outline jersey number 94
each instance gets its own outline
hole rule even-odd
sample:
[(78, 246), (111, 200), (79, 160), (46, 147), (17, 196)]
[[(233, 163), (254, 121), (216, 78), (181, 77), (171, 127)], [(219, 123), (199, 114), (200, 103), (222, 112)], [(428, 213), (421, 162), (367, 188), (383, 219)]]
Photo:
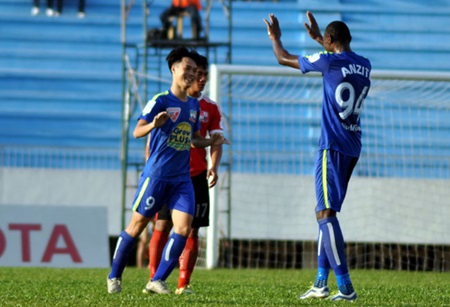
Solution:
[[(346, 82), (342, 82), (336, 89), (335, 94), (335, 98), (337, 102), (343, 110), (343, 111), (339, 113), (340, 117), (345, 120), (349, 116), (352, 114), (358, 115), (358, 119), (362, 110), (363, 103), (369, 89), (369, 86), (365, 86), (357, 99), (355, 99), (355, 92), (354, 88), (351, 83)], [(348, 91), (348, 97), (345, 101), (343, 98), (343, 93)]]

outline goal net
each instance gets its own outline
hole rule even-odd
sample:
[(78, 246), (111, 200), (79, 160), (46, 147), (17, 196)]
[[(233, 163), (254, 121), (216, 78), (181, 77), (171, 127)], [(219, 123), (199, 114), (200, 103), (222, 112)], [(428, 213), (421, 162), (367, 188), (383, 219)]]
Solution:
[[(264, 67), (225, 65), (211, 65), (208, 96), (220, 104), (227, 123), (227, 136), (232, 144), (225, 146), (220, 186), (216, 191), (213, 224), (207, 234), (209, 244), (206, 258), (211, 257), (209, 266), (231, 267), (316, 268), (318, 226), (315, 217), (315, 195), (313, 167), (320, 131), (322, 92), (322, 79), (320, 75), (311, 74), (303, 75), (297, 70), (280, 67)], [(339, 218), (346, 243), (349, 267), (357, 268), (450, 271), (450, 205), (450, 74), (426, 72), (373, 71), (372, 85), (361, 116), (363, 135), (363, 151), (349, 185), (348, 192)]]

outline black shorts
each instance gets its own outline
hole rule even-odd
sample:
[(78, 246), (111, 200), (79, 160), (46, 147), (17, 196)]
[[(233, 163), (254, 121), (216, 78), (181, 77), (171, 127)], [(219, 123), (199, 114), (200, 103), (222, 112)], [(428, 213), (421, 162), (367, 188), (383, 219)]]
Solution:
[[(210, 209), (209, 190), (208, 181), (206, 177), (207, 171), (205, 171), (191, 178), (194, 187), (195, 201), (195, 212), (192, 224), (192, 228), (196, 228), (205, 227), (209, 226), (209, 213)], [(159, 220), (171, 220), (170, 211), (168, 210), (167, 205), (164, 205), (158, 213), (157, 218)]]

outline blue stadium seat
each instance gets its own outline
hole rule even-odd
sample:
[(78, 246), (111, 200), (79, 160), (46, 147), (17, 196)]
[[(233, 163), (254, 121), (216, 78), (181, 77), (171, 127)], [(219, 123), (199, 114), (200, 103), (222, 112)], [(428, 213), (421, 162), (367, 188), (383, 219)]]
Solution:
[[(64, 146), (78, 148), (102, 147), (108, 149), (119, 149), (121, 140), (122, 82), (120, 1), (102, 0), (86, 0), (86, 19), (76, 18), (76, 1), (66, 1), (63, 14), (58, 18), (48, 18), (43, 13), (34, 17), (30, 15), (31, 0), (0, 0), (0, 139), (0, 145)], [(339, 0), (280, 0), (275, 1), (232, 1), (232, 63), (250, 65), (277, 65), (263, 21), (272, 12), (279, 17), (283, 32), (283, 43), (288, 50), (301, 55), (309, 54), (321, 50), (320, 46), (309, 38), (303, 26), (306, 11), (311, 9), (323, 30), (330, 20), (341, 19), (350, 25), (353, 37), (352, 45), (355, 51), (370, 58), (375, 69), (426, 70), (450, 71), (450, 30), (447, 26), (450, 12), (450, 0), (431, 1)], [(258, 105), (258, 120), (266, 123), (260, 127), (266, 139), (254, 139), (251, 132), (244, 130), (234, 134), (234, 148), (239, 147), (243, 154), (240, 162), (250, 170), (253, 146), (269, 151), (274, 142), (281, 142), (292, 151), (315, 150), (320, 127), (307, 125), (317, 121), (317, 115), (295, 113), (295, 117), (284, 119), (287, 125), (295, 126), (299, 115), (304, 126), (293, 135), (287, 135), (277, 139), (271, 131), (278, 123), (269, 117), (274, 111), (270, 105)], [(228, 25), (220, 1), (213, 1), (210, 19), (210, 41), (227, 41)], [(137, 0), (128, 17), (126, 40), (132, 44), (141, 44), (143, 40), (141, 0)], [(450, 148), (429, 141), (426, 136), (420, 136), (420, 127), (417, 127), (417, 144), (425, 154), (448, 155)], [(388, 144), (393, 156), (406, 154), (397, 134), (369, 135), (369, 139), (382, 138)], [(168, 5), (165, 0), (152, 1), (147, 21), (149, 28), (160, 27), (159, 14)], [(249, 122), (249, 114), (233, 114), (235, 132), (242, 122)], [(450, 132), (450, 126), (444, 122), (439, 122), (444, 129), (434, 132), (435, 138), (445, 138)], [(286, 156), (273, 158), (273, 165), (267, 165), (267, 171), (275, 171), (278, 159), (292, 159), (288, 152)], [(151, 95), (160, 90), (156, 82), (148, 82)], [(162, 77), (168, 80), (170, 76), (162, 59)], [(131, 147), (141, 150), (142, 141), (132, 141)], [(226, 58), (226, 50), (218, 49), (218, 59)], [(367, 141), (366, 148), (376, 152), (377, 146)], [(31, 131), (23, 126), (24, 122), (33, 127)], [(131, 61), (136, 60), (130, 48)], [(158, 63), (149, 63), (154, 70)], [(369, 172), (361, 167), (361, 174)]]

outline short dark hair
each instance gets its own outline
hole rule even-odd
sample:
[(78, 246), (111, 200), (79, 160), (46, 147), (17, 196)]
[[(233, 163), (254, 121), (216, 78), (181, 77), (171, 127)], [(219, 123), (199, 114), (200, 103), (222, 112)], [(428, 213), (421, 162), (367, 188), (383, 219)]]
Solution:
[(332, 21), (326, 28), (325, 33), (330, 35), (333, 39), (334, 40), (340, 43), (350, 43), (352, 39), (349, 28), (348, 27), (344, 22), (340, 21)]
[(192, 52), (194, 56), (194, 60), (198, 66), (208, 69), (209, 63), (208, 64), (208, 59), (204, 56), (200, 54), (194, 50)]
[(176, 47), (170, 52), (166, 58), (166, 60), (168, 63), (169, 70), (171, 69), (173, 64), (179, 62), (185, 57), (191, 58), (191, 59), (195, 61), (195, 57), (192, 52), (185, 47)]

